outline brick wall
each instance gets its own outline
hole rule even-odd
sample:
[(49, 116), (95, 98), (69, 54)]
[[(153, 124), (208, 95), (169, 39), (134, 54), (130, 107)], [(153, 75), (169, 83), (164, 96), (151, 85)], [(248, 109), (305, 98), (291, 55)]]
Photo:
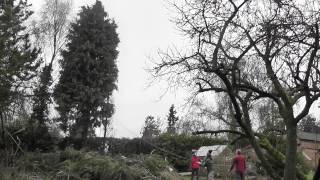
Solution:
[(317, 142), (312, 141), (298, 140), (298, 150), (304, 154), (306, 156), (310, 158), (310, 160), (307, 160), (308, 164), (312, 167), (314, 168), (317, 167), (318, 160), (320, 156), (319, 154), (319, 150), (320, 142), (317, 143)]

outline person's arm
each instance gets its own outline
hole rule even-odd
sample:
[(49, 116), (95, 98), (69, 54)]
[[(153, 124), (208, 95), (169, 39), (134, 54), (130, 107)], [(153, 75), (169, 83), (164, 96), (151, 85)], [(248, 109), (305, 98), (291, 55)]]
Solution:
[(231, 172), (233, 168), (235, 163), (235, 159), (234, 158), (230, 169), (229, 172)]
[(245, 172), (247, 168), (246, 165), (246, 159), (244, 159), (244, 168)]
[(208, 163), (208, 158), (206, 158), (204, 162), (204, 166), (207, 167)]

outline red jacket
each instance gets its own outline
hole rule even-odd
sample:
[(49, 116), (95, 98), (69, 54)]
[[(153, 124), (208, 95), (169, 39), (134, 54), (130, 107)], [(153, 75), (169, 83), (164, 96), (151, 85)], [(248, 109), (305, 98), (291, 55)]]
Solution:
[(233, 160), (233, 166), (235, 166), (235, 170), (238, 172), (240, 172), (244, 173), (246, 169), (246, 167), (245, 156), (241, 154), (240, 155), (236, 155), (234, 159)]
[(196, 156), (192, 156), (191, 168), (194, 169), (199, 169), (201, 164), (200, 159), (200, 158)]

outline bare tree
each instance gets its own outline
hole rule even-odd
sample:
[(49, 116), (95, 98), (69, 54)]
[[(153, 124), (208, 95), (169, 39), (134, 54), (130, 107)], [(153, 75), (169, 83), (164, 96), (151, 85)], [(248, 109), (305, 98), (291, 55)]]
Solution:
[(40, 74), (38, 87), (35, 89), (34, 94), (35, 95), (33, 99), (34, 103), (33, 107), (32, 120), (37, 122), (42, 125), (48, 121), (48, 105), (51, 101), (51, 93), (52, 93), (50, 89), (53, 82), (52, 77), (52, 73), (54, 69), (53, 65), (59, 56), (60, 51), (64, 48), (66, 41), (66, 37), (69, 26), (69, 22), (68, 18), (71, 11), (71, 0), (45, 0), (41, 13), (41, 18), (39, 22), (33, 22), (36, 24), (34, 30), (37, 39), (36, 40), (37, 44), (43, 49), (43, 58), (45, 59), (45, 63), (42, 69)]
[(315, 0), (284, 0), (280, 1), (264, 0), (259, 1), (249, 0), (185, 0), (181, 3), (172, 2), (173, 7), (177, 10), (178, 14), (175, 20), (177, 26), (190, 40), (190, 45), (183, 51), (174, 50), (162, 53), (161, 62), (156, 65), (153, 70), (155, 77), (164, 78), (172, 84), (191, 87), (199, 93), (210, 91), (227, 94), (232, 105), (234, 117), (241, 128), (243, 132), (238, 132), (249, 140), (264, 167), (273, 179), (280, 179), (279, 175), (273, 172), (271, 163), (267, 159), (262, 150), (262, 144), (258, 141), (263, 139), (263, 135), (259, 134), (253, 129), (251, 108), (253, 105), (268, 99), (272, 100), (276, 105), (280, 115), (286, 127), (286, 150), (284, 166), (284, 180), (294, 180), (298, 174), (298, 179), (303, 179), (296, 170), (297, 136), (297, 123), (308, 114), (310, 107), (320, 96), (319, 82), (320, 78), (319, 63), (319, 38), (320, 2)]
[(66, 42), (66, 36), (69, 29), (69, 25), (70, 21), (69, 17), (71, 12), (72, 0), (45, 0), (41, 13), (41, 17), (38, 28), (38, 42), (45, 48), (45, 52), (48, 52), (50, 58), (49, 64), (52, 64), (59, 54), (60, 50), (65, 46)]

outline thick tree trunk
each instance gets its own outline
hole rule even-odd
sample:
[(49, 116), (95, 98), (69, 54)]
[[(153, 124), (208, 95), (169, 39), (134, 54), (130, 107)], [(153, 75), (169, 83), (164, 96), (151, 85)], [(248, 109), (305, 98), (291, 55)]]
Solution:
[(297, 153), (297, 125), (292, 124), (288, 124), (290, 125), (287, 125), (287, 133), (286, 152), (286, 159), (284, 173), (284, 180), (295, 180), (296, 178), (296, 165), (297, 161), (296, 157)]

